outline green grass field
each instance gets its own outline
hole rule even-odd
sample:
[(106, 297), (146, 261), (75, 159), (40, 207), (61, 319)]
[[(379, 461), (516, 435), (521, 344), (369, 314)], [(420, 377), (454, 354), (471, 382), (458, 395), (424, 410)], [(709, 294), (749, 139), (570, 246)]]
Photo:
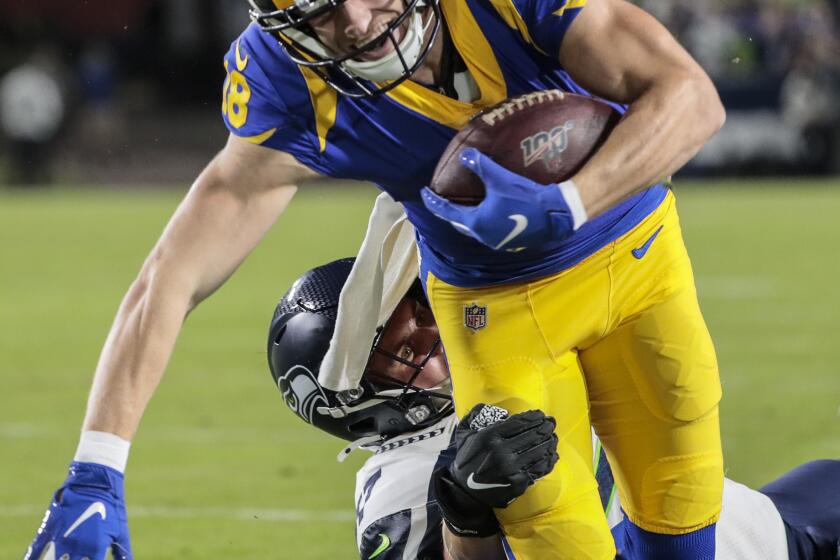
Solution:
[[(356, 253), (375, 192), (355, 187), (304, 190), (278, 225), (230, 282), (189, 318), (164, 381), (146, 413), (132, 451), (126, 482), (134, 550), (138, 558), (163, 559), (222, 558), (252, 559), (275, 558), (315, 559), (354, 558), (352, 487), (355, 470), (365, 455), (360, 453), (341, 466), (334, 459), (342, 444), (306, 426), (284, 408), (265, 367), (264, 335), (274, 304), (298, 273), (328, 260)], [(723, 432), (729, 477), (758, 486), (799, 463), (817, 457), (840, 457), (840, 191), (840, 183), (728, 183), (678, 184), (679, 208), (705, 314), (718, 350), (724, 387)], [(98, 191), (65, 189), (27, 193), (0, 191), (0, 523), (0, 559), (21, 557), (75, 448), (92, 371), (118, 302), (181, 196), (177, 191)]]

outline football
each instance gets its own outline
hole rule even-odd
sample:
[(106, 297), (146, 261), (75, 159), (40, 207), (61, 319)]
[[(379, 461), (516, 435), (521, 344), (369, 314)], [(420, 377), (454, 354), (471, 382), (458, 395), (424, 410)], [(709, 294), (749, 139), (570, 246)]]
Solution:
[(452, 139), (438, 162), (430, 186), (433, 191), (453, 202), (468, 205), (476, 205), (485, 197), (484, 184), (459, 161), (460, 152), (469, 147), (476, 148), (509, 170), (544, 184), (561, 182), (573, 176), (602, 144), (621, 118), (620, 114), (606, 102), (580, 95), (567, 93), (557, 90), (546, 90), (527, 94), (506, 100), (479, 113)]

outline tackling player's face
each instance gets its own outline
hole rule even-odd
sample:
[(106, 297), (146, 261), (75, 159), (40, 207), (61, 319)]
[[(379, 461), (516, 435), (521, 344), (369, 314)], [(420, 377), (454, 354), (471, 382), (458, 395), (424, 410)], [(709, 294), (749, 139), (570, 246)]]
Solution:
[[(309, 24), (323, 44), (336, 53), (345, 54), (361, 47), (382, 34), (390, 23), (399, 17), (405, 8), (403, 0), (346, 0), (336, 8), (311, 20)], [(360, 60), (378, 60), (394, 50), (392, 42), (386, 39), (382, 44), (362, 54)], [(393, 32), (397, 43), (401, 41), (405, 33), (406, 22)]]
[(379, 339), (377, 346), (378, 351), (373, 354), (368, 372), (371, 381), (382, 380), (393, 380), (403, 383), (408, 383), (416, 372), (416, 368), (399, 362), (386, 355), (391, 354), (419, 366), (425, 360), (427, 361), (412, 385), (421, 388), (431, 388), (439, 385), (449, 378), (449, 374), (439, 337), (439, 332), (433, 315), (430, 309), (413, 298), (406, 296), (400, 302), (388, 322)]

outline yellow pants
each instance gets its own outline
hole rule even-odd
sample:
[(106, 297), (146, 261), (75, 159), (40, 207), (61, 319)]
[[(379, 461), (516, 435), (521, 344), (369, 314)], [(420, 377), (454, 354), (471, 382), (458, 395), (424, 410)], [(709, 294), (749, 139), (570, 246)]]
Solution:
[(590, 422), (601, 439), (613, 469), (625, 512), (636, 525), (655, 533), (681, 534), (704, 528), (718, 519), (722, 499), (723, 471), (718, 412), (721, 390), (713, 345), (698, 306), (690, 262), (684, 246), (673, 197), (670, 193), (661, 206), (630, 232), (570, 269), (532, 282), (477, 289), (457, 288), (428, 275), (427, 289), (451, 369), (457, 413), (462, 415), (478, 402), (494, 404), (515, 412), (539, 408), (556, 418), (560, 460), (552, 473), (539, 481), (509, 507), (496, 512), (516, 559), (542, 560), (555, 558), (613, 560), (615, 552), (592, 473)]

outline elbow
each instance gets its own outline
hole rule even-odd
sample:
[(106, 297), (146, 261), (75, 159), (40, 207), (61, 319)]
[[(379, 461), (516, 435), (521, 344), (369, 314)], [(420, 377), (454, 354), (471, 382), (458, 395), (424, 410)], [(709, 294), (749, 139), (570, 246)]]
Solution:
[(704, 144), (722, 128), (726, 119), (726, 112), (716, 88), (707, 74), (699, 67), (672, 72), (667, 80), (663, 81), (669, 85), (664, 90), (665, 105), (672, 107), (671, 116), (680, 128), (688, 133), (686, 137), (699, 149)]
[(710, 83), (710, 92), (707, 110), (707, 120), (711, 129), (710, 137), (715, 134), (724, 126), (726, 119), (726, 110), (714, 85)]
[(697, 118), (697, 123), (702, 134), (704, 142), (716, 134), (724, 126), (726, 119), (726, 111), (715, 86), (707, 74), (700, 69), (698, 74), (691, 79), (691, 89), (694, 93), (694, 111)]

